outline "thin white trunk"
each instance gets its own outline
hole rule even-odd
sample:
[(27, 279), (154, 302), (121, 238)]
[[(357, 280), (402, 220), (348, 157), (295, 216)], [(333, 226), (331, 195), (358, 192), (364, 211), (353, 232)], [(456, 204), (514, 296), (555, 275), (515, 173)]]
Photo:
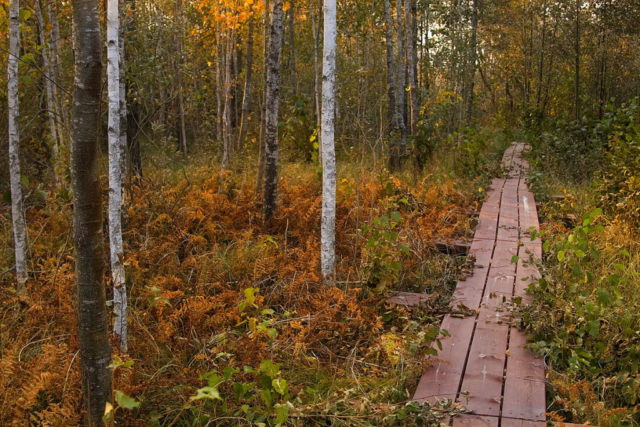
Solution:
[(40, 43), (43, 47), (42, 52), (43, 63), (44, 67), (45, 85), (47, 97), (47, 108), (49, 125), (51, 137), (51, 143), (53, 154), (53, 169), (55, 182), (58, 183), (59, 179), (57, 171), (59, 160), (59, 145), (57, 135), (53, 93), (52, 83), (53, 73), (45, 37), (45, 28), (42, 13), (42, 2), (38, 0), (36, 9), (36, 13), (39, 29), (39, 37)]
[(122, 167), (121, 163), (122, 151), (120, 126), (121, 128), (121, 101), (119, 44), (119, 13), (118, 0), (107, 0), (107, 68), (109, 111), (108, 125), (109, 171), (109, 221), (110, 256), (114, 298), (113, 304), (115, 317), (114, 324), (114, 334), (119, 337), (122, 350), (127, 351), (127, 318), (124, 260), (121, 223), (122, 209)]
[(326, 284), (331, 284), (335, 279), (335, 228), (336, 206), (336, 166), (334, 142), (334, 126), (336, 62), (336, 0), (326, 0), (324, 6), (324, 36), (323, 59), (322, 108), (321, 140), (322, 144), (323, 188), (321, 232), (321, 266), (323, 278)]
[(10, 0), (9, 17), (10, 39), (9, 44), (10, 54), (8, 60), (8, 97), (9, 119), (8, 127), (9, 135), (9, 158), (11, 193), (13, 229), (14, 233), (17, 289), (20, 294), (26, 294), (27, 269), (26, 264), (27, 235), (22, 200), (21, 177), (19, 154), (19, 138), (18, 121), (19, 117), (18, 96), (18, 69), (19, 47), (19, 0)]

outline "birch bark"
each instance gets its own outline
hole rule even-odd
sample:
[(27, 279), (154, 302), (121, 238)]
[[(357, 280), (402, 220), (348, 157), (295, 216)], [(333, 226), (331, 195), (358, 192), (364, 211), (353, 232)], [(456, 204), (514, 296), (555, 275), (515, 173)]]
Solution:
[(21, 182), (21, 172), (19, 154), (19, 131), (18, 127), (19, 113), (18, 84), (19, 34), (19, 0), (11, 0), (9, 10), (9, 45), (10, 54), (8, 60), (8, 102), (9, 118), (8, 122), (9, 144), (9, 162), (13, 229), (14, 235), (17, 290), (20, 294), (26, 294), (27, 271), (26, 262), (27, 240), (26, 224), (24, 215)]
[(57, 171), (59, 159), (59, 145), (57, 135), (54, 102), (54, 98), (52, 84), (53, 75), (50, 57), (50, 51), (47, 47), (45, 36), (45, 29), (42, 11), (42, 2), (38, 0), (36, 10), (36, 16), (39, 28), (39, 37), (40, 43), (43, 47), (42, 54), (45, 78), (45, 84), (47, 103), (47, 111), (53, 156), (53, 171), (55, 183), (59, 183), (59, 179)]
[(121, 135), (123, 126), (122, 115), (122, 95), (120, 64), (120, 35), (119, 0), (107, 0), (107, 67), (109, 112), (108, 123), (109, 184), (109, 195), (108, 216), (111, 270), (114, 296), (113, 302), (114, 314), (114, 334), (119, 338), (121, 350), (127, 352), (127, 308), (124, 261), (121, 220), (122, 216), (122, 157), (123, 151)]
[(334, 142), (335, 111), (336, 49), (336, 0), (326, 0), (324, 6), (324, 28), (322, 98), (322, 125), (321, 129), (323, 177), (323, 187), (321, 233), (321, 269), (325, 284), (332, 284), (335, 279), (335, 229), (336, 207), (336, 164)]

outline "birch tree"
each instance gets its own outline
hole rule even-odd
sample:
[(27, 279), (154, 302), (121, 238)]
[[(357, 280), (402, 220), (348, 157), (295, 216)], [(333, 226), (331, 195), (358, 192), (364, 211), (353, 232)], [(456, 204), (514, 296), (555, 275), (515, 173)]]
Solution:
[(280, 91), (280, 61), (283, 27), (282, 22), (283, 0), (274, 0), (273, 5), (269, 42), (269, 50), (266, 80), (266, 128), (265, 161), (264, 206), (264, 222), (270, 221), (277, 206), (278, 167), (279, 155), (278, 128), (278, 114)]
[(396, 100), (396, 124), (401, 137), (399, 158), (397, 166), (401, 166), (402, 161), (400, 156), (404, 156), (406, 152), (406, 129), (404, 117), (405, 107), (405, 52), (403, 48), (403, 36), (402, 13), (402, 0), (397, 0), (396, 16), (397, 20), (397, 58)]
[(19, 0), (10, 0), (9, 11), (9, 42), (8, 75), (8, 105), (9, 115), (8, 119), (9, 145), (9, 162), (13, 229), (14, 235), (17, 290), (20, 294), (26, 294), (27, 270), (26, 262), (27, 240), (26, 223), (23, 208), (21, 181), (21, 173), (19, 153), (19, 131), (18, 127), (19, 113), (18, 86), (19, 34)]
[(321, 236), (321, 268), (324, 281), (328, 284), (335, 280), (335, 229), (336, 207), (336, 164), (334, 142), (334, 132), (336, 49), (336, 0), (325, 0), (324, 9), (324, 34), (323, 57), (322, 112), (322, 125), (321, 130), (323, 177)]
[(36, 16), (39, 28), (39, 40), (42, 47), (42, 57), (44, 69), (47, 108), (47, 112), (53, 157), (53, 170), (55, 182), (59, 182), (57, 169), (59, 158), (59, 145), (57, 135), (54, 101), (53, 87), (52, 80), (53, 76), (51, 60), (52, 56), (50, 57), (45, 37), (45, 27), (42, 12), (42, 2), (38, 0), (36, 10)]
[(409, 92), (410, 115), (409, 128), (411, 136), (415, 136), (418, 118), (419, 108), (418, 104), (417, 91), (416, 61), (417, 57), (415, 50), (415, 37), (417, 36), (414, 32), (414, 25), (413, 12), (415, 9), (415, 0), (405, 0), (405, 16), (407, 40), (408, 84)]
[(111, 357), (108, 329), (108, 316), (104, 278), (104, 250), (102, 226), (102, 196), (99, 172), (98, 143), (99, 114), (101, 93), (102, 59), (100, 18), (100, 0), (72, 0), (74, 32), (75, 76), (74, 82), (71, 163), (73, 199), (74, 205), (73, 216), (79, 341), (83, 396), (86, 417), (84, 426), (102, 426), (106, 402), (110, 401), (112, 391), (110, 363)]
[(385, 25), (386, 29), (385, 34), (387, 65), (387, 85), (388, 107), (388, 115), (390, 143), (390, 157), (389, 162), (392, 169), (399, 169), (399, 149), (396, 136), (399, 128), (398, 123), (398, 114), (402, 114), (397, 109), (396, 94), (397, 92), (395, 74), (395, 67), (392, 23), (389, 0), (385, 0), (384, 4), (385, 20)]
[(240, 149), (244, 146), (246, 139), (249, 121), (251, 93), (252, 93), (253, 59), (253, 50), (254, 40), (253, 36), (254, 20), (253, 10), (251, 10), (252, 15), (249, 18), (249, 22), (247, 48), (247, 56), (246, 73), (242, 112), (241, 124), (238, 145)]
[[(108, 124), (109, 180), (109, 204), (108, 208), (109, 220), (110, 261), (114, 296), (113, 300), (114, 316), (114, 333), (119, 339), (122, 350), (127, 352), (127, 307), (121, 221), (122, 215), (122, 183), (123, 165), (121, 159), (123, 154), (122, 137), (121, 129), (125, 123), (122, 119), (122, 109), (124, 104), (121, 99), (124, 91), (121, 85), (120, 58), (120, 33), (119, 0), (107, 0), (107, 66), (109, 111)], [(126, 142), (126, 132), (124, 138)]]

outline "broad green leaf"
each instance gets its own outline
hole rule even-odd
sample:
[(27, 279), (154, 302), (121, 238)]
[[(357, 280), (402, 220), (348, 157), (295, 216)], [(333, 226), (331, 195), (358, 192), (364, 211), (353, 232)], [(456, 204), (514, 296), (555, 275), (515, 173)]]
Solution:
[(190, 397), (190, 401), (197, 400), (207, 399), (212, 400), (222, 400), (219, 392), (217, 388), (207, 386), (197, 390), (196, 394)]
[(272, 381), (272, 385), (273, 387), (279, 394), (284, 395), (288, 390), (288, 386), (286, 380), (282, 379), (276, 379)]
[(127, 409), (133, 409), (139, 407), (141, 403), (130, 397), (126, 395), (120, 391), (116, 391), (115, 397), (116, 401), (120, 407)]

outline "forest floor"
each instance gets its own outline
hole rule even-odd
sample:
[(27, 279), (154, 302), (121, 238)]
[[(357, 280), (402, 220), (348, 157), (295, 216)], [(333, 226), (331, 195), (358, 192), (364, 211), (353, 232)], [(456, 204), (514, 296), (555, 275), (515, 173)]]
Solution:
[[(116, 423), (129, 426), (261, 425), (436, 425), (450, 413), (464, 411), (464, 407), (448, 402), (433, 409), (409, 403), (427, 354), (442, 332), (438, 329), (457, 281), (473, 267), (464, 258), (439, 252), (435, 241), (471, 238), (477, 221), (474, 215), (493, 177), (500, 176), (500, 158), (514, 136), (501, 132), (483, 131), (456, 150), (440, 149), (422, 174), (392, 174), (366, 157), (339, 158), (337, 229), (337, 287), (323, 287), (319, 277), (321, 189), (317, 166), (310, 163), (285, 162), (281, 170), (278, 211), (271, 226), (262, 222), (262, 199), (255, 189), (254, 161), (235, 162), (221, 175), (212, 153), (197, 152), (184, 159), (162, 146), (145, 160), (145, 179), (127, 188), (124, 229), (126, 267), (129, 298), (129, 354), (115, 353), (114, 390), (118, 404)], [(31, 261), (28, 299), (13, 292), (11, 222), (3, 207), (0, 225), (0, 425), (77, 425), (82, 414), (75, 313), (73, 248), (70, 231), (71, 199), (66, 190), (46, 190), (31, 182), (27, 205)], [(629, 418), (632, 409), (596, 392), (584, 374), (579, 382), (563, 366), (549, 368), (551, 410), (576, 421), (615, 422)], [(533, 185), (541, 199), (567, 188), (565, 200), (542, 203), (541, 227), (549, 239), (560, 239), (569, 232), (565, 214), (573, 212), (579, 217), (590, 209), (589, 198), (569, 196), (581, 192), (550, 176), (535, 175)], [(561, 304), (549, 304), (548, 297), (538, 294), (535, 306), (522, 317), (536, 337), (539, 351), (548, 351), (539, 338), (550, 334), (546, 316), (558, 316)], [(426, 292), (431, 298), (417, 309), (390, 305), (385, 301), (391, 291)], [(621, 227), (607, 227), (605, 239), (620, 246), (629, 244)], [(567, 272), (545, 259), (549, 276), (558, 277)], [(637, 271), (639, 252), (635, 250), (625, 274)], [(631, 284), (624, 298), (633, 299)]]
[[(191, 153), (187, 160), (162, 147), (146, 159), (144, 180), (127, 188), (124, 227), (129, 312), (129, 354), (113, 353), (124, 363), (114, 369), (114, 389), (136, 401), (119, 396), (115, 419), (122, 425), (233, 425), (251, 422), (272, 425), (285, 421), (294, 425), (430, 425), (449, 411), (460, 411), (455, 405), (435, 411), (408, 404), (430, 346), (439, 335), (438, 327), (458, 278), (470, 268), (464, 258), (439, 253), (435, 240), (472, 238), (478, 206), (492, 177), (500, 173), (499, 160), (509, 141), (504, 134), (485, 133), (472, 148), (436, 153), (426, 174), (390, 174), (384, 166), (356, 156), (339, 161), (337, 201), (337, 287), (326, 288), (319, 279), (321, 188), (317, 165), (285, 162), (281, 170), (278, 211), (271, 226), (262, 223), (261, 198), (255, 191), (254, 161), (235, 162), (221, 175), (211, 152)], [(31, 182), (27, 199), (31, 265), (28, 299), (13, 292), (11, 224), (6, 212), (1, 216), (0, 293), (0, 425), (77, 425), (81, 415), (77, 328), (75, 323), (74, 268), (70, 221), (72, 200), (65, 189), (47, 190)], [(389, 305), (385, 301), (390, 291), (428, 292), (432, 297), (418, 310)], [(112, 297), (107, 273), (107, 299)]]

